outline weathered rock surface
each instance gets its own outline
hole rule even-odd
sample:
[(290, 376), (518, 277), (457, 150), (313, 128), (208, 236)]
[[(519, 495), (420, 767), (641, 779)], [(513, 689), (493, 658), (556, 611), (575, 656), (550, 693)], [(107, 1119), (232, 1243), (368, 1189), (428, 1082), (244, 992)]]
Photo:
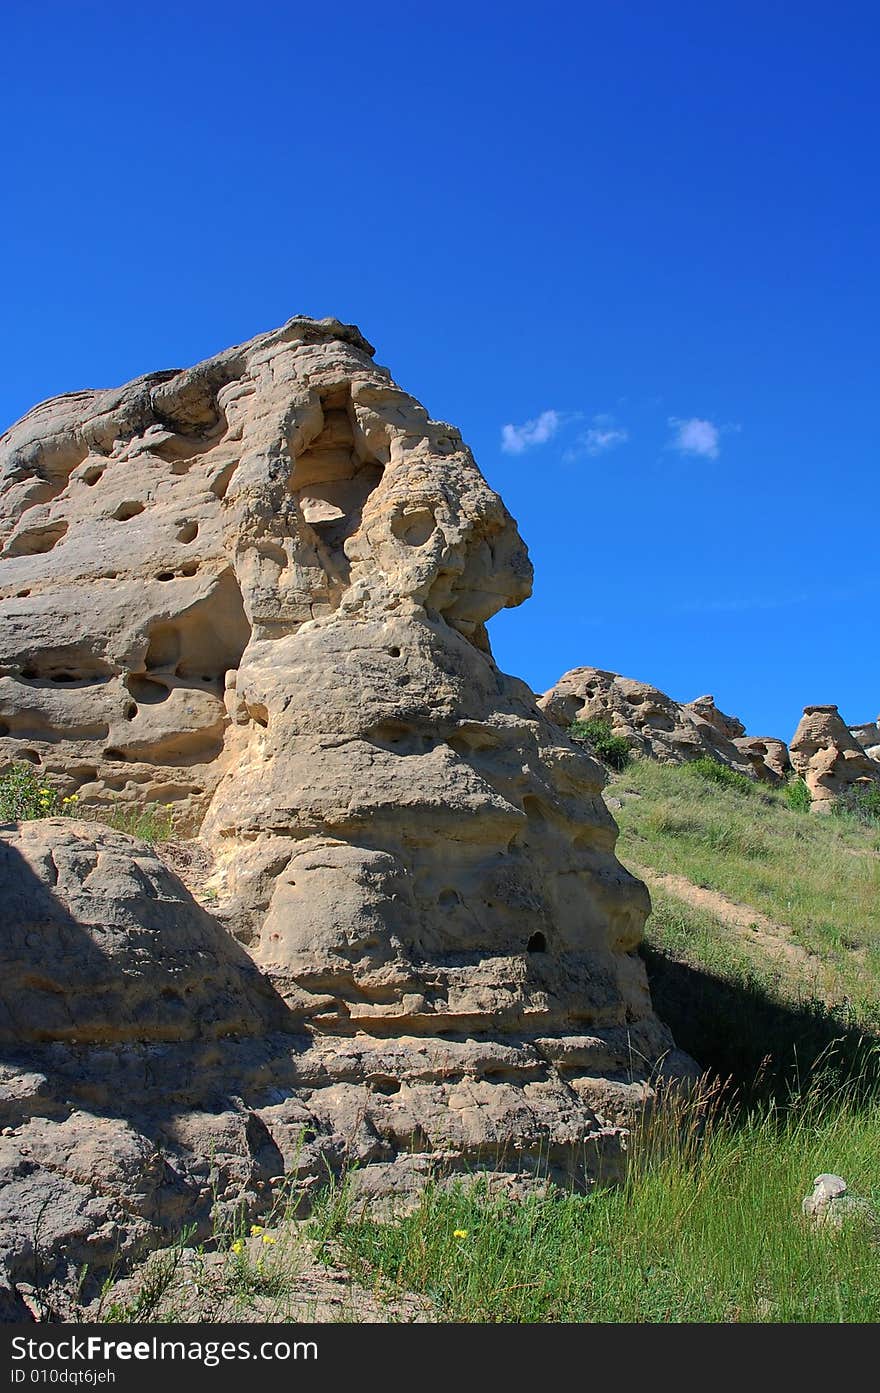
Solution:
[[(703, 696), (690, 703), (678, 703), (651, 685), (596, 668), (582, 667), (569, 671), (537, 702), (547, 715), (566, 731), (573, 721), (605, 720), (611, 725), (613, 733), (626, 739), (634, 753), (668, 763), (682, 763), (709, 756), (746, 775), (777, 783), (783, 762), (784, 741), (746, 739), (743, 723), (718, 709), (712, 696)], [(758, 757), (761, 743), (767, 746), (767, 760)]]
[(859, 745), (864, 749), (866, 754), (875, 761), (880, 762), (880, 716), (876, 721), (857, 726), (849, 727), (850, 733)]
[(807, 706), (790, 745), (791, 762), (796, 773), (804, 779), (809, 789), (815, 811), (829, 811), (836, 802), (850, 794), (857, 787), (880, 783), (880, 763), (872, 759), (854, 737), (840, 715), (837, 705)]
[(788, 747), (784, 741), (771, 737), (753, 737), (746, 736), (734, 738), (734, 744), (749, 761), (757, 778), (772, 785), (784, 782), (790, 774), (792, 769)]
[[(153, 374), (116, 391), (79, 393), (36, 407), (0, 445), (0, 762), (27, 758), (85, 813), (121, 803), (169, 802), (179, 830), (199, 833), (214, 862), (210, 916), (140, 842), (65, 819), (5, 829), (7, 876), (17, 888), (1, 924), (10, 982), (2, 1094), (16, 1134), (6, 1138), (5, 1263), (15, 1281), (32, 1267), (61, 1279), (66, 1266), (155, 1245), (182, 1220), (206, 1223), (214, 1191), (257, 1212), (278, 1175), (305, 1189), (354, 1160), (367, 1190), (398, 1190), (443, 1166), (584, 1177), (617, 1166), (621, 1139), (661, 1075), (691, 1070), (653, 1013), (638, 945), (649, 904), (646, 889), (614, 857), (616, 827), (601, 798), (604, 771), (536, 706), (530, 690), (495, 667), (485, 621), (529, 595), (532, 569), (514, 523), (458, 436), (398, 388), (356, 329), (301, 318), (188, 371)], [(36, 1258), (28, 1239), (35, 1211), (56, 1196)]]

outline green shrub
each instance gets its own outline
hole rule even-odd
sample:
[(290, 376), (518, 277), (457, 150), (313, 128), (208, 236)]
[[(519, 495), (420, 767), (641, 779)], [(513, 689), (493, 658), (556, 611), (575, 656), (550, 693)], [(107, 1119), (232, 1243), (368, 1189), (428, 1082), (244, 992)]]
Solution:
[(692, 772), (705, 779), (744, 794), (752, 794), (754, 787), (754, 781), (717, 760), (707, 756), (688, 763), (685, 767), (688, 772)]
[(76, 795), (63, 799), (39, 774), (29, 763), (15, 763), (8, 767), (0, 777), (0, 821), (21, 821), (53, 816), (72, 815), (76, 806)]
[(610, 722), (599, 718), (583, 721), (575, 720), (569, 728), (569, 733), (573, 739), (590, 745), (599, 758), (616, 770), (622, 771), (630, 761), (630, 748), (626, 738), (614, 735)]
[(808, 786), (802, 777), (798, 777), (789, 780), (783, 790), (783, 795), (788, 806), (797, 812), (807, 812), (811, 809), (812, 799)]
[(865, 825), (880, 823), (880, 784), (856, 784), (832, 806), (832, 811), (835, 815), (852, 816)]

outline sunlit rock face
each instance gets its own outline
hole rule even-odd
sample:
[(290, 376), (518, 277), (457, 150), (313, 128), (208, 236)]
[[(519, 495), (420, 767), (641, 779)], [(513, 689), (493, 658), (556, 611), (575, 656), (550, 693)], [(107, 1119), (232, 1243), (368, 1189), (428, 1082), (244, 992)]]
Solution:
[(788, 758), (784, 743), (775, 739), (749, 740), (742, 722), (718, 709), (711, 695), (702, 696), (689, 703), (679, 703), (652, 685), (593, 667), (578, 667), (564, 674), (539, 700), (539, 707), (558, 725), (567, 730), (573, 722), (604, 721), (615, 735), (625, 739), (632, 753), (677, 765), (709, 756), (743, 775), (777, 783)]
[[(835, 704), (807, 706), (790, 745), (791, 761), (796, 774), (804, 779), (809, 789), (814, 810), (821, 812), (830, 811), (834, 804), (851, 796), (861, 788), (880, 787), (880, 763), (867, 752), (844, 722)], [(870, 740), (870, 726), (859, 731), (866, 739)]]
[[(442, 1165), (584, 1176), (615, 1167), (622, 1135), (662, 1074), (690, 1071), (653, 1012), (638, 948), (649, 903), (646, 889), (615, 860), (616, 827), (602, 800), (603, 770), (539, 708), (527, 686), (495, 667), (485, 623), (530, 595), (532, 569), (515, 524), (452, 426), (435, 421), (378, 366), (359, 331), (336, 321), (299, 319), (186, 371), (151, 374), (115, 391), (77, 393), (38, 406), (0, 441), (0, 761), (28, 760), (85, 814), (110, 806), (168, 803), (178, 832), (197, 837), (211, 857), (209, 916), (272, 989), (269, 1006), (233, 953), (222, 965), (224, 1010), (255, 1011), (235, 1032), (275, 1040), (259, 1086), (241, 1065), (238, 1093), (289, 1157), (290, 1109), (383, 1189)], [(97, 846), (73, 859), (55, 893), (77, 918)], [(211, 1020), (212, 975), (193, 999), (193, 1019)], [(57, 963), (53, 990), (80, 992), (73, 954), (68, 988)], [(185, 996), (174, 1008), (176, 1044), (187, 1039)], [(155, 1038), (134, 1034), (125, 1047), (156, 1049)], [(49, 862), (32, 859), (31, 874), (52, 878)], [(145, 855), (133, 841), (119, 863)]]

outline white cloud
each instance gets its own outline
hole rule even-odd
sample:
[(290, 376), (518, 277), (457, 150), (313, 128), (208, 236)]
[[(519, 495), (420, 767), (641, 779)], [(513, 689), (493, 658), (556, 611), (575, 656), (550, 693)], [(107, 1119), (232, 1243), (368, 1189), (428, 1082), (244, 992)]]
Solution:
[(670, 417), (667, 424), (676, 432), (668, 447), (682, 454), (712, 459), (717, 459), (720, 452), (719, 444), (721, 429), (711, 421), (695, 417), (686, 419)]
[(629, 438), (628, 429), (617, 425), (613, 416), (604, 413), (592, 416), (591, 426), (577, 438), (573, 446), (566, 451), (563, 457), (566, 463), (574, 462), (585, 454), (594, 457), (605, 453), (627, 442)]
[(506, 424), (502, 427), (501, 438), (501, 449), (506, 453), (519, 454), (535, 446), (544, 444), (556, 434), (562, 423), (562, 417), (557, 411), (549, 409), (542, 412), (537, 418), (527, 421), (520, 425)]
[(584, 447), (589, 455), (598, 455), (625, 443), (629, 438), (629, 434), (626, 428), (608, 427), (591, 427), (582, 438)]

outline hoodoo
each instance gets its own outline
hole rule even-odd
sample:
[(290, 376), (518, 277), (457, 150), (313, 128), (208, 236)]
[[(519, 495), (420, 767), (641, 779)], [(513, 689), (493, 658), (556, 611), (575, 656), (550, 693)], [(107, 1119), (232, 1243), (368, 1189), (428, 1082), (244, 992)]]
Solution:
[[(153, 373), (117, 390), (74, 393), (39, 405), (0, 441), (0, 763), (29, 762), (58, 794), (77, 798), (78, 818), (5, 826), (0, 952), (29, 1005), (0, 1017), (4, 1185), (0, 1198), (8, 1280), (62, 1278), (73, 1265), (165, 1242), (171, 1218), (206, 1223), (212, 1203), (264, 1205), (281, 1175), (306, 1190), (353, 1161), (367, 1190), (399, 1189), (440, 1168), (585, 1178), (616, 1167), (621, 1139), (660, 1075), (691, 1070), (653, 1011), (638, 947), (649, 906), (646, 888), (615, 860), (616, 827), (602, 800), (603, 772), (492, 659), (486, 621), (530, 595), (531, 567), (515, 524), (453, 427), (435, 420), (394, 382), (356, 328), (302, 317), (188, 370)], [(86, 818), (154, 803), (169, 805), (178, 836), (199, 841), (210, 877), (199, 904), (151, 848)], [(32, 1219), (52, 1194), (59, 1196), (35, 1255)]]

